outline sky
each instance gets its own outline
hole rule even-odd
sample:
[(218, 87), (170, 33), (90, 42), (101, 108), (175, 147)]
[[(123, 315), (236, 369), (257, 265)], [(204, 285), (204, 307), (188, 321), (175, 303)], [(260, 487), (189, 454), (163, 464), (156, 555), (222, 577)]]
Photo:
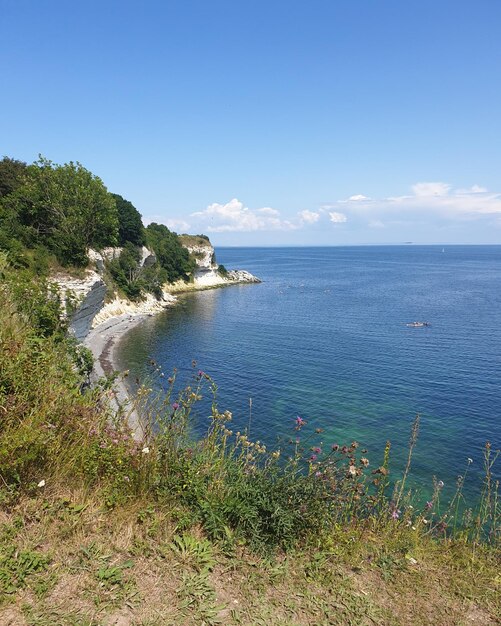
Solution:
[(336, 245), (404, 243), (501, 243), (501, 0), (89, 0), (0, 0), (0, 57), (2, 80), (0, 107), (0, 154), (33, 163), (40, 153), (58, 164), (76, 160), (102, 179), (109, 190), (130, 200), (141, 212), (145, 222), (162, 222), (177, 232), (207, 233), (215, 245)]

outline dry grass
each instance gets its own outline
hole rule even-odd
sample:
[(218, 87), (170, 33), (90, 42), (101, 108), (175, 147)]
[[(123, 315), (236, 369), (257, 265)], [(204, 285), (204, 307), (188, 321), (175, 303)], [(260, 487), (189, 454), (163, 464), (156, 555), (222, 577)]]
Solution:
[[(322, 551), (311, 549), (265, 561), (243, 550), (226, 554), (205, 539), (199, 529), (178, 530), (172, 512), (152, 509), (147, 502), (138, 502), (116, 511), (103, 511), (98, 500), (79, 490), (59, 490), (32, 498), (24, 498), (11, 510), (0, 514), (1, 548), (14, 545), (17, 552), (39, 553), (49, 558), (47, 566), (26, 576), (24, 584), (0, 598), (0, 623), (8, 625), (109, 625), (120, 626), (225, 624), (302, 626), (346, 624), (425, 625), (498, 624), (500, 582), (494, 554), (474, 551), (465, 545), (428, 542), (414, 552), (415, 563), (402, 552), (403, 537), (397, 542), (368, 535), (354, 548), (351, 532), (340, 530), (333, 549)], [(173, 540), (183, 536), (182, 550)]]

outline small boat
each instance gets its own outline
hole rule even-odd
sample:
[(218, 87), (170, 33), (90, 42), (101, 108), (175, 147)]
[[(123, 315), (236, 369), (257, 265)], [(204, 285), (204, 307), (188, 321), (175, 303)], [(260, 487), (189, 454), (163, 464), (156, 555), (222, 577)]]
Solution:
[(407, 323), (406, 326), (408, 327), (417, 328), (428, 327), (432, 325), (428, 322), (418, 321), (413, 321), (415, 322)]

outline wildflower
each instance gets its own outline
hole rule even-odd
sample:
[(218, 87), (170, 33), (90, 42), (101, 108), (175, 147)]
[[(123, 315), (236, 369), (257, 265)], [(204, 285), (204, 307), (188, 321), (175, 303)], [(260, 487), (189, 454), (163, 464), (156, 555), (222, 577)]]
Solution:
[(198, 373), (198, 377), (202, 377), (204, 376), (204, 372), (201, 370), (199, 370)]
[(175, 380), (171, 377), (170, 377), (167, 379), (169, 384), (172, 384), (174, 381)]
[(367, 458), (363, 457), (360, 459), (360, 463), (365, 467), (369, 466), (369, 460)]
[(149, 447), (144, 447), (141, 452), (144, 454), (149, 454), (150, 451)]
[(322, 453), (322, 451), (320, 447), (313, 447), (312, 450), (316, 455), (317, 453), (317, 455)]
[(318, 471), (315, 473), (315, 477), (319, 478), (320, 477), (322, 476), (322, 472)]
[(39, 488), (43, 488), (45, 486), (46, 482), (43, 478), (37, 485)]
[(359, 445), (359, 443), (355, 441), (352, 442), (350, 447), (354, 449), (356, 449)]
[(318, 456), (314, 454), (313, 453), (310, 457), (309, 461), (313, 462), (317, 460)]
[(335, 451), (337, 451), (339, 449), (339, 445), (337, 444), (333, 444), (332, 446), (332, 450)]
[(351, 476), (354, 477), (357, 475), (357, 471), (355, 467), (352, 465), (351, 464), (348, 468), (348, 471)]
[(427, 501), (425, 507), (426, 510), (428, 510), (432, 509), (433, 505), (433, 502), (431, 501)]
[(317, 428), (316, 427), (315, 431), (318, 435), (319, 434), (323, 432), (323, 429), (321, 428)]
[(306, 424), (306, 421), (302, 418), (299, 416), (298, 415), (295, 421), (297, 430), (298, 429), (299, 429)]
[(130, 482), (130, 478), (126, 475), (125, 477), (124, 475), (124, 481), (126, 482)]
[(271, 455), (274, 459), (278, 459), (280, 456), (281, 452), (282, 451), (278, 450), (271, 453), (273, 454)]
[(440, 489), (444, 487), (444, 483), (441, 479), (439, 482), (438, 480), (437, 487)]
[(396, 508), (392, 513), (391, 515), (392, 519), (396, 520), (399, 519), (400, 515), (400, 510), (396, 510)]
[(473, 459), (471, 458), (467, 458), (467, 460), (468, 464), (469, 464), (473, 463)]
[(172, 404), (172, 408), (175, 410), (177, 410), (179, 407), (179, 403), (175, 402)]

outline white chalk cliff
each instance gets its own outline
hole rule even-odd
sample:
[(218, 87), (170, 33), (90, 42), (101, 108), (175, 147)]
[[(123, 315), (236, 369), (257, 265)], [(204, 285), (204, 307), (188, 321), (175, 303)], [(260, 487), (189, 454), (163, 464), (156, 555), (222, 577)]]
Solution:
[[(176, 302), (176, 297), (172, 294), (178, 292), (211, 288), (221, 286), (242, 283), (260, 283), (259, 279), (244, 270), (234, 270), (221, 274), (215, 258), (214, 248), (207, 238), (182, 236), (183, 244), (197, 261), (192, 283), (181, 282), (164, 285), (162, 296), (159, 300), (150, 294), (146, 294), (143, 300), (136, 302), (117, 297), (106, 303), (107, 288), (102, 276), (105, 266), (105, 262), (119, 257), (123, 248), (108, 248), (98, 251), (90, 249), (88, 253), (90, 263), (96, 269), (86, 269), (82, 277), (75, 277), (60, 272), (51, 279), (58, 285), (64, 309), (70, 321), (70, 332), (79, 340), (84, 339), (91, 329), (111, 318), (123, 315), (141, 315), (155, 313)], [(142, 246), (140, 265), (146, 267), (156, 263), (155, 254), (147, 248)]]
[(220, 273), (220, 267), (217, 263), (214, 249), (209, 240), (201, 237), (181, 236), (182, 245), (188, 250), (195, 260), (197, 266), (194, 272), (193, 279), (194, 289), (207, 288), (242, 283), (257, 283), (262, 282), (256, 277), (244, 270), (231, 270), (224, 273)]

